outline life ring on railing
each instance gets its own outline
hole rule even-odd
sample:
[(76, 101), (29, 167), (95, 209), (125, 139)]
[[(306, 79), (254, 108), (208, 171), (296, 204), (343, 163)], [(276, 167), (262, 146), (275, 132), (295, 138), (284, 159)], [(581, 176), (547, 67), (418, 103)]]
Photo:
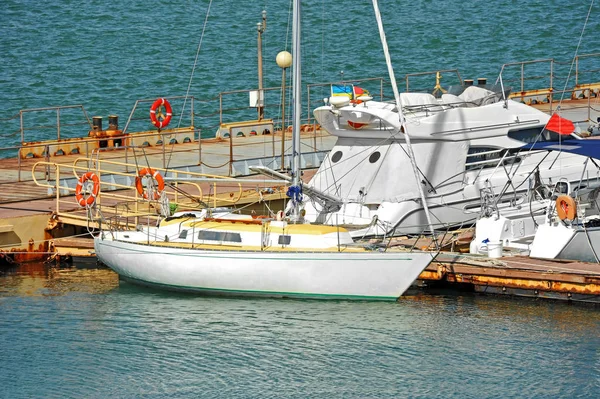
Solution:
[[(89, 171), (81, 176), (78, 182), (76, 187), (75, 192), (76, 199), (78, 204), (82, 207), (92, 206), (95, 202), (100, 188), (100, 183), (99, 179), (97, 175), (91, 171)], [(85, 194), (83, 191), (83, 187), (84, 183), (91, 180), (93, 182), (93, 186), (91, 192), (86, 199)]]
[[(159, 128), (159, 129), (165, 127), (169, 124), (172, 117), (172, 109), (170, 103), (164, 98), (159, 98), (153, 103), (150, 109), (150, 117), (153, 125)], [(159, 113), (157, 114), (158, 109), (162, 106), (164, 106), (166, 114)], [(159, 116), (163, 118), (162, 120), (159, 120)]]
[(556, 206), (557, 214), (560, 220), (566, 220), (570, 221), (576, 218), (576, 205), (575, 201), (571, 196), (567, 195), (560, 195), (556, 200)]
[(161, 194), (165, 187), (165, 183), (163, 178), (161, 174), (151, 168), (144, 168), (139, 171), (138, 175), (135, 180), (135, 184), (137, 192), (145, 199), (149, 199), (149, 195), (142, 182), (143, 177), (148, 177), (156, 180), (156, 189), (153, 194), (153, 200), (158, 200)]

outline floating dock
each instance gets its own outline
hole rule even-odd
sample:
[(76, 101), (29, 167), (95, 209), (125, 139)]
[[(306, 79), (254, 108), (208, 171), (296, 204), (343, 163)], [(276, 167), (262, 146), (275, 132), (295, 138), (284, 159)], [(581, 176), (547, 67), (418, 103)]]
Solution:
[(600, 304), (600, 264), (571, 261), (561, 261), (536, 259), (522, 256), (510, 256), (494, 259), (481, 256), (450, 253), (440, 253), (435, 259), (418, 278), (419, 285), (425, 289), (442, 287), (455, 288), (486, 294), (563, 300), (573, 302), (582, 302)]

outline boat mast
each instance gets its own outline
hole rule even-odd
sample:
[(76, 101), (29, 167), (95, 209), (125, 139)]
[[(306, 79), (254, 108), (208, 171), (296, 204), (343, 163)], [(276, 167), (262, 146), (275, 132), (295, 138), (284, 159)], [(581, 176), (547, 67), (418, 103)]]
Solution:
[(291, 171), (292, 182), (287, 194), (292, 202), (292, 207), (290, 217), (291, 220), (298, 221), (300, 217), (300, 207), (302, 199), (302, 190), (300, 182), (300, 157), (301, 153), (300, 142), (301, 110), (301, 51), (300, 35), (301, 29), (300, 25), (301, 21), (300, 15), (301, 11), (301, 0), (294, 0), (293, 4), (292, 19), (292, 66), (293, 70), (292, 81), (292, 100), (293, 104), (292, 113), (292, 148)]
[[(393, 90), (401, 126), (401, 131), (403, 131), (407, 146), (409, 156), (421, 198), (431, 234), (433, 235), (434, 231), (427, 203), (422, 185), (419, 183), (420, 177), (411, 143), (404, 116), (402, 110), (402, 106), (399, 93), (397, 86), (389, 52), (389, 51), (377, 0), (372, 0), (380, 36), (385, 57), (391, 84)], [(437, 248), (437, 241), (434, 240), (434, 242)]]

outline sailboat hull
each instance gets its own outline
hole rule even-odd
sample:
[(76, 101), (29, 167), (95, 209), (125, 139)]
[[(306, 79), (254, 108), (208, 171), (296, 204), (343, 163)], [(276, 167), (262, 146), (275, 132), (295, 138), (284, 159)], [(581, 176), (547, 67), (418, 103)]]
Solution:
[(122, 279), (139, 284), (171, 290), (192, 292), (208, 295), (281, 297), (324, 299), (396, 300), (403, 294), (432, 260), (432, 253), (372, 252), (304, 252), (270, 251), (206, 250), (140, 244), (96, 237), (95, 248), (98, 259), (119, 274)]

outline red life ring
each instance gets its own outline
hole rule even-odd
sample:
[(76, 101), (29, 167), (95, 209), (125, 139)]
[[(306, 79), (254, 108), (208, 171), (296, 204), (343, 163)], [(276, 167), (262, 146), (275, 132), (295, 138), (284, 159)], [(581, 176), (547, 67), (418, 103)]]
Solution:
[(158, 200), (161, 194), (165, 187), (165, 183), (163, 178), (161, 174), (151, 168), (145, 168), (140, 170), (138, 175), (135, 180), (135, 184), (137, 192), (145, 199), (149, 198), (148, 192), (144, 188), (142, 181), (142, 177), (148, 177), (156, 180), (156, 184), (157, 190), (153, 194), (153, 200)]
[[(159, 128), (159, 129), (165, 127), (169, 124), (172, 117), (172, 109), (170, 103), (164, 98), (159, 98), (153, 103), (150, 109), (150, 117), (153, 125)], [(156, 113), (160, 106), (164, 106), (166, 115), (162, 114), (162, 112)], [(162, 120), (159, 120), (159, 117), (162, 117)]]
[[(75, 191), (76, 200), (81, 207), (91, 206), (95, 203), (100, 187), (100, 182), (98, 177), (94, 172), (89, 171), (81, 176), (77, 184)], [(91, 192), (87, 198), (85, 196), (83, 190), (83, 184), (90, 179), (93, 183), (93, 187)]]

